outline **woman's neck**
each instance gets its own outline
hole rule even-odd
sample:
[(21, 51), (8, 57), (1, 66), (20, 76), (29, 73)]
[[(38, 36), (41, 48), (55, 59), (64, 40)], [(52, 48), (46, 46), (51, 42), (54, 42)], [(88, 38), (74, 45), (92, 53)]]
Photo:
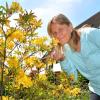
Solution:
[(80, 51), (80, 46), (81, 48), (80, 44), (81, 46), (80, 41), (80, 32), (78, 30), (74, 30), (72, 34), (71, 38), (68, 43), (72, 49), (73, 49), (78, 52)]
[[(80, 40), (79, 40), (76, 47), (76, 51), (79, 52), (80, 52), (81, 48), (81, 45)], [(77, 33), (80, 38), (80, 33), (77, 29)]]

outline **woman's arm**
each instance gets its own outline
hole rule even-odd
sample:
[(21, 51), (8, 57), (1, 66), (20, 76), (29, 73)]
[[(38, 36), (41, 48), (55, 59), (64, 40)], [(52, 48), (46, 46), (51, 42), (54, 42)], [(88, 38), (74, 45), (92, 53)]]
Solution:
[(66, 72), (69, 76), (73, 74), (74, 76), (74, 81), (77, 81), (78, 77), (77, 72), (77, 70), (75, 66), (70, 59), (66, 59), (66, 56), (65, 59), (63, 61), (59, 61), (60, 64), (62, 69)]
[(78, 79), (77, 75), (77, 71), (75, 66), (72, 62), (67, 56), (65, 52), (67, 51), (63, 49), (65, 48), (63, 47), (59, 47), (59, 46), (53, 49), (55, 50), (52, 51), (50, 55), (51, 57), (52, 58), (59, 62), (61, 66), (62, 70), (64, 70), (69, 76), (73, 74), (74, 76), (74, 81), (77, 81), (77, 77)]

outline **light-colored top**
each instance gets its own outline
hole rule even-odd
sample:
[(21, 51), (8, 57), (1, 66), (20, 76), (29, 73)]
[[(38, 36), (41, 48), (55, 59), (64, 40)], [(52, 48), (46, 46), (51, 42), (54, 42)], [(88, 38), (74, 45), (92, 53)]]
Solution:
[(84, 28), (79, 31), (81, 32), (80, 37), (81, 48), (80, 52), (76, 52), (72, 49), (71, 49), (69, 45), (67, 44), (64, 45), (64, 51), (65, 59), (62, 61), (60, 61), (60, 64), (63, 70), (65, 70), (70, 76), (70, 74), (74, 74), (75, 76), (75, 80), (77, 80), (77, 70), (85, 77), (89, 80), (89, 85), (88, 83), (89, 89), (89, 90), (99, 95), (100, 95), (100, 29), (94, 28)]

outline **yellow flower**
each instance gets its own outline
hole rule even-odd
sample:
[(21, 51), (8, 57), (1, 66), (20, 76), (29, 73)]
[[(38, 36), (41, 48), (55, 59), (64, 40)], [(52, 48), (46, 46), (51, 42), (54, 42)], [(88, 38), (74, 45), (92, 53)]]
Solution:
[(47, 80), (47, 78), (45, 74), (39, 74), (39, 80)]
[(58, 89), (63, 89), (64, 88), (62, 84), (60, 84), (59, 86), (58, 84)]
[(8, 35), (7, 41), (9, 41), (15, 39), (19, 40), (21, 42), (24, 40), (25, 36), (23, 35), (27, 34), (21, 30), (17, 29), (19, 30), (9, 29), (8, 29), (6, 33), (7, 37)]
[(31, 57), (29, 57), (26, 59), (25, 60), (26, 65), (32, 66), (35, 62), (36, 60), (37, 62), (37, 58), (33, 56)]
[(8, 100), (8, 96), (3, 96), (3, 98), (2, 96), (3, 100)]
[(66, 88), (68, 89), (64, 89), (64, 91), (66, 94), (70, 94), (70, 90), (71, 92), (70, 88)]
[(14, 42), (13, 41), (9, 41), (7, 44), (7, 48), (10, 49), (12, 49), (14, 46)]
[(47, 62), (48, 66), (53, 65), (51, 64), (56, 64), (56, 60), (54, 60), (50, 58), (46, 60), (48, 61)]
[(42, 46), (47, 39), (47, 37), (39, 37), (35, 39), (32, 41), (32, 43), (37, 45)]
[(58, 39), (54, 38), (52, 38), (52, 42), (53, 46), (54, 46), (58, 45), (59, 41)]
[(29, 78), (21, 68), (19, 71), (19, 73), (16, 77), (16, 82), (15, 80), (16, 84), (16, 88), (17, 86), (19, 89), (20, 85), (24, 85), (22, 86), (27, 88), (32, 86), (32, 81), (30, 77)]
[(17, 68), (19, 66), (19, 62), (17, 57), (13, 56), (14, 57), (9, 57), (7, 60), (7, 62), (9, 66), (9, 67), (13, 67)]
[(20, 42), (23, 41), (24, 37), (24, 33), (20, 30), (16, 30), (15, 32), (11, 34), (11, 38), (14, 39), (14, 38), (20, 41)]
[(77, 96), (80, 92), (80, 89), (79, 88), (75, 88), (70, 91), (70, 92), (73, 96)]
[(46, 66), (46, 64), (39, 61), (38, 62), (37, 64), (36, 62), (36, 67), (39, 68), (47, 67)]
[(10, 9), (14, 12), (18, 12), (19, 11), (23, 13), (23, 9), (22, 8), (18, 2), (12, 2)]

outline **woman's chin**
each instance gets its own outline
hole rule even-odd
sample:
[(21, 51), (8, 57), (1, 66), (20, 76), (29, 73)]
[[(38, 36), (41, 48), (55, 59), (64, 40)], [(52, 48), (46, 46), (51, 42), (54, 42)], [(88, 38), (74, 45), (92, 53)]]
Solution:
[(60, 42), (61, 45), (65, 45), (67, 43), (65, 42)]

